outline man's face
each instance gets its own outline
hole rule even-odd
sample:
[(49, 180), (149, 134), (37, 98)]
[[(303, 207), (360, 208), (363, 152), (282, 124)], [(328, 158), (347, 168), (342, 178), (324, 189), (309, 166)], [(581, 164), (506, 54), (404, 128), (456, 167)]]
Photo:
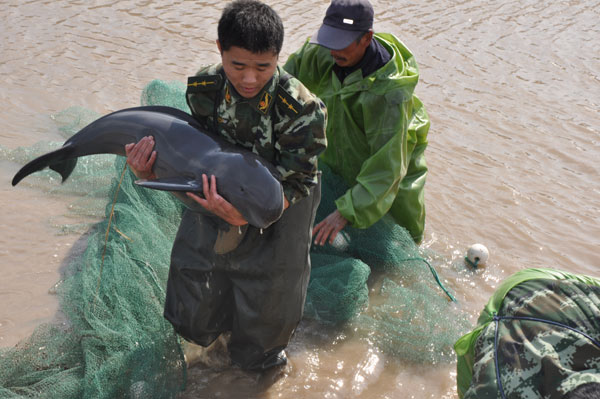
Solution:
[(343, 67), (351, 67), (355, 65), (361, 61), (367, 48), (370, 44), (372, 38), (373, 32), (368, 32), (357, 42), (356, 40), (352, 42), (349, 46), (341, 50), (330, 50), (331, 55), (338, 66)]
[(240, 95), (245, 98), (251, 98), (257, 95), (268, 82), (273, 75), (277, 66), (278, 54), (270, 52), (260, 53), (253, 53), (240, 47), (234, 46), (225, 51), (221, 51), (220, 43), (217, 40), (217, 45), (221, 54), (224, 71), (228, 79)]

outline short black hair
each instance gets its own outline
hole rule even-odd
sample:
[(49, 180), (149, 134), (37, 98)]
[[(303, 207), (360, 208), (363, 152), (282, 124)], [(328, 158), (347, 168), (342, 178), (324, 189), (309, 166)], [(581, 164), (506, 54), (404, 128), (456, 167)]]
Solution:
[(355, 41), (357, 44), (360, 43), (360, 42), (364, 36), (368, 34), (371, 30), (366, 30), (368, 31), (362, 31), (359, 35)]
[(233, 46), (239, 47), (254, 53), (259, 53), (272, 52), (278, 55), (282, 49), (284, 34), (284, 27), (281, 19), (275, 11), (269, 6), (259, 1), (253, 0), (235, 0), (227, 5), (224, 9), (218, 24), (218, 38), (222, 51), (227, 51)]

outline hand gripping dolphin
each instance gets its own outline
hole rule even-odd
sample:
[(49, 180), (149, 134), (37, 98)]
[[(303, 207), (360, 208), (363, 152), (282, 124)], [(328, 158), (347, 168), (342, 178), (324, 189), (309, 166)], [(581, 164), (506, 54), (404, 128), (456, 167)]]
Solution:
[(75, 167), (78, 157), (95, 154), (109, 153), (125, 156), (124, 146), (151, 134), (154, 138), (157, 155), (153, 168), (156, 180), (139, 180), (135, 183), (144, 187), (172, 192), (189, 208), (195, 211), (206, 212), (202, 206), (187, 196), (184, 192), (195, 192), (202, 196), (202, 174), (215, 175), (217, 182), (217, 191), (239, 211), (250, 224), (258, 228), (266, 228), (281, 217), (284, 205), (283, 190), (279, 180), (279, 173), (271, 164), (252, 152), (230, 144), (217, 136), (203, 130), (192, 116), (175, 108), (160, 106), (147, 106), (120, 110), (100, 118), (82, 129), (65, 142), (61, 148), (32, 160), (18, 171), (12, 181), (13, 187), (30, 174), (48, 167), (60, 173), (63, 182), (67, 179)]

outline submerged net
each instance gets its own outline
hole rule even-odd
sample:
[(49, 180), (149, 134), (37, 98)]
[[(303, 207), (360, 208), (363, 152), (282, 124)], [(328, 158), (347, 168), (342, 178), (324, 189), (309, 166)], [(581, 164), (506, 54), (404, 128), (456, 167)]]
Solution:
[[(453, 361), (454, 357), (452, 346), (458, 337), (470, 327), (467, 317), (453, 301), (453, 295), (444, 287), (426, 255), (413, 241), (408, 231), (394, 223), (387, 215), (368, 229), (344, 228), (332, 245), (318, 246), (313, 244), (311, 251), (312, 269), (304, 315), (327, 323), (351, 322), (358, 335), (384, 351), (404, 361), (436, 363)], [(320, 221), (335, 210), (334, 203), (348, 188), (341, 178), (333, 174), (327, 165), (321, 163), (322, 177), (322, 199), (315, 220)]]
[[(12, 348), (0, 349), (0, 398), (117, 398), (165, 398), (177, 396), (185, 384), (185, 365), (179, 341), (171, 326), (162, 316), (171, 247), (183, 209), (181, 203), (168, 193), (138, 187), (133, 183), (134, 177), (125, 167), (125, 158), (109, 155), (80, 158), (72, 176), (61, 186), (57, 173), (47, 170), (32, 175), (19, 184), (39, 188), (53, 195), (68, 195), (77, 223), (61, 224), (59, 232), (83, 234), (87, 241), (85, 252), (70, 259), (57, 290), (61, 309), (66, 322), (39, 326), (32, 336)], [(468, 328), (466, 322), (436, 282), (425, 258), (406, 231), (385, 218), (369, 229), (361, 230), (346, 228), (333, 245), (311, 248), (312, 270), (305, 309), (305, 317), (331, 324), (349, 321), (365, 340), (404, 360), (435, 362), (449, 360), (452, 343)], [(141, 105), (167, 105), (187, 111), (182, 83), (155, 80), (142, 93)], [(74, 106), (53, 117), (66, 138), (72, 135), (100, 115)], [(323, 164), (322, 202), (316, 220), (320, 220), (333, 210), (333, 201), (347, 189)], [(40, 143), (30, 148), (0, 149), (0, 160), (9, 160), (22, 164), (61, 145), (57, 143)]]
[[(83, 254), (72, 259), (66, 267), (63, 281), (58, 285), (57, 292), (65, 323), (39, 326), (31, 337), (13, 347), (0, 350), (0, 398), (34, 397), (39, 398), (171, 398), (183, 389), (185, 378), (185, 367), (179, 342), (171, 326), (162, 316), (171, 247), (180, 219), (182, 204), (168, 193), (144, 189), (133, 184), (134, 176), (125, 169), (125, 158), (108, 155), (80, 158), (74, 172), (64, 185), (59, 184), (60, 177), (50, 170), (37, 173), (22, 182), (42, 189), (52, 195), (67, 195), (75, 200), (70, 208), (81, 222), (76, 229), (68, 227), (66, 232), (86, 231), (87, 245)], [(79, 108), (70, 108), (54, 117), (60, 129), (68, 137), (99, 116)], [(1, 150), (2, 159), (23, 163), (61, 145), (56, 143), (41, 143), (29, 149)], [(162, 95), (182, 90), (182, 84), (164, 82), (161, 86)], [(90, 221), (100, 216), (104, 218), (99, 224)]]

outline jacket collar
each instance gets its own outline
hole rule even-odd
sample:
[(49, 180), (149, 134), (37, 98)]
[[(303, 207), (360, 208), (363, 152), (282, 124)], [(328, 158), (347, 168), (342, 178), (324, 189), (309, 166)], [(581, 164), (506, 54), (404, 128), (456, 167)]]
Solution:
[(339, 80), (343, 82), (348, 76), (352, 75), (357, 70), (361, 71), (360, 78), (367, 77), (385, 65), (390, 61), (391, 56), (387, 49), (377, 41), (374, 36), (368, 48), (366, 48), (365, 53), (360, 61), (355, 65), (351, 67), (340, 67), (336, 64), (332, 67)]
[(257, 95), (249, 99), (241, 96), (235, 89), (231, 83), (227, 78), (224, 86), (223, 97), (228, 105), (232, 105), (246, 103), (254, 110), (264, 115), (267, 115), (275, 101), (275, 97), (280, 74), (279, 67), (276, 70), (272, 77)]

